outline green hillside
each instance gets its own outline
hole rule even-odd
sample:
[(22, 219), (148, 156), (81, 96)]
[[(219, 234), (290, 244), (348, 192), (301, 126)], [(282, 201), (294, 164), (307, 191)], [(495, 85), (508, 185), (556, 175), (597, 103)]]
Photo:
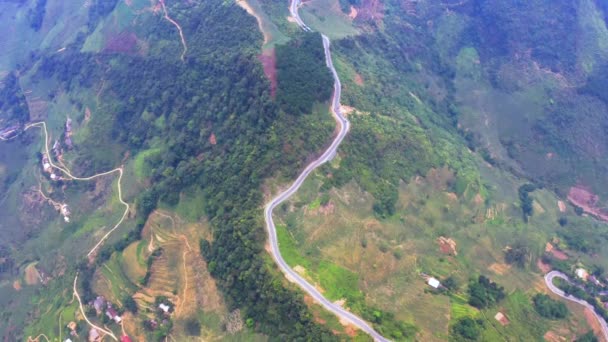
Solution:
[[(0, 336), (7, 341), (86, 339), (95, 324), (111, 338), (126, 334), (136, 340), (321, 341), (370, 339), (323, 309), (279, 271), (268, 251), (263, 209), (267, 201), (284, 189), (328, 145), (336, 131), (330, 108), (334, 80), (326, 65), (321, 33), (330, 38), (333, 61), (342, 84), (341, 106), (352, 126), (334, 159), (313, 172), (296, 194), (274, 211), (280, 248), (287, 263), (328, 298), (370, 323), (381, 335), (396, 341), (576, 340), (598, 326), (580, 306), (551, 295), (542, 277), (551, 269), (560, 270), (576, 280), (575, 269), (585, 269), (596, 278), (567, 288), (592, 302), (599, 314), (608, 317), (602, 290), (607, 285), (608, 191), (604, 184), (608, 174), (608, 5), (602, 0), (452, 0), (438, 1), (382, 0), (305, 0), (298, 11), (314, 32), (302, 32), (291, 18), (287, 0), (123, 1), (85, 1), (34, 0), (0, 2), (0, 309)], [(94, 306), (101, 295), (123, 319), (120, 325)]]

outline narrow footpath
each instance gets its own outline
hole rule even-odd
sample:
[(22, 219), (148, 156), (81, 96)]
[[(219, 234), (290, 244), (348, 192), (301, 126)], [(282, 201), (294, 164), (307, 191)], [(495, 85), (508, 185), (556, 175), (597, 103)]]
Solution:
[[(279, 247), (275, 224), (272, 216), (274, 209), (294, 194), (300, 187), (312, 171), (330, 160), (336, 155), (337, 149), (344, 139), (350, 128), (350, 123), (342, 113), (340, 101), (341, 93), (341, 82), (333, 65), (330, 48), (330, 41), (327, 36), (322, 35), (327, 67), (331, 70), (334, 80), (334, 92), (331, 107), (331, 112), (338, 126), (339, 131), (331, 144), (319, 158), (309, 164), (293, 183), (290, 187), (276, 196), (266, 205), (264, 214), (270, 242), (271, 253), (275, 261), (283, 273), (316, 301), (326, 309), (334, 314), (341, 320), (349, 323), (368, 334), (376, 341), (389, 341), (381, 335), (368, 323), (339, 305), (333, 303), (322, 295), (316, 288), (297, 273), (286, 263), (281, 254)], [(290, 11), (298, 24), (304, 31), (311, 31), (311, 29), (303, 23), (298, 14), (299, 0), (291, 0)]]

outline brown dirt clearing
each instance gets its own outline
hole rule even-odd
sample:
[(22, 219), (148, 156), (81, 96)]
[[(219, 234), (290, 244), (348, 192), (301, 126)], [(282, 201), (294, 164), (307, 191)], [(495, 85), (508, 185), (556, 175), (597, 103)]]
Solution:
[(354, 79), (355, 84), (360, 85), (358, 86), (362, 86), (364, 85), (364, 81), (362, 77), (359, 73), (356, 73)]
[(266, 51), (258, 56), (259, 61), (262, 63), (264, 73), (268, 79), (270, 83), (270, 91), (273, 98), (275, 97), (278, 84), (277, 79), (276, 58), (275, 49), (273, 48)]
[(256, 18), (256, 20), (258, 24), (259, 29), (262, 33), (264, 38), (264, 45), (271, 41), (272, 37), (269, 31), (264, 30), (263, 23), (261, 16), (256, 12), (246, 0), (236, 0), (237, 4), (244, 9), (249, 14)]
[(568, 200), (575, 205), (582, 208), (584, 212), (585, 212), (594, 216), (601, 220), (608, 222), (608, 214), (603, 211), (602, 209), (597, 207), (599, 200), (599, 196), (595, 194), (589, 189), (583, 186), (576, 186), (570, 188), (568, 196)]
[(552, 331), (548, 331), (543, 337), (545, 341), (552, 342), (565, 342), (568, 340), (564, 337), (563, 337)]
[(564, 211), (565, 213), (567, 208), (566, 205), (563, 201), (559, 200), (558, 200), (557, 204), (560, 212), (564, 213)]
[(595, 335), (599, 337), (598, 340), (606, 342), (604, 338), (603, 339), (602, 329), (600, 324), (597, 319), (593, 313), (589, 308), (585, 308), (584, 311), (585, 318), (587, 322), (592, 329)]
[(39, 283), (40, 279), (40, 275), (37, 269), (36, 268), (35, 264), (30, 264), (25, 268), (24, 273), (24, 279), (26, 284), (29, 285), (36, 285)]
[(503, 263), (494, 263), (488, 267), (488, 271), (489, 270), (499, 275), (503, 275), (510, 270), (511, 266), (508, 265)]

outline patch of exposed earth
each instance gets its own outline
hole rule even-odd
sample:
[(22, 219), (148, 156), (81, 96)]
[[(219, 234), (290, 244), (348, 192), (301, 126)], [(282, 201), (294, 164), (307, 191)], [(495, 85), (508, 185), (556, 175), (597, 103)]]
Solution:
[(573, 204), (583, 209), (584, 212), (589, 214), (603, 221), (608, 222), (608, 213), (605, 212), (604, 209), (599, 207), (599, 196), (593, 193), (589, 188), (582, 186), (575, 186), (570, 188), (567, 199)]

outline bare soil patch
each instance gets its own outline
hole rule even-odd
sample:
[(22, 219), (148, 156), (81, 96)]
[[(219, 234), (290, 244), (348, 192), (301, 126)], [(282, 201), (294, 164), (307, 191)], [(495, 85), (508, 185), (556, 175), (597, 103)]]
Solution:
[(503, 275), (510, 270), (511, 266), (508, 265), (503, 263), (494, 263), (488, 267), (489, 270), (499, 275)]
[(24, 273), (24, 279), (27, 285), (35, 285), (39, 283), (40, 279), (40, 275), (34, 264), (30, 264), (25, 268)]
[(545, 335), (543, 337), (545, 341), (552, 342), (566, 342), (567, 340), (567, 339), (563, 337), (552, 331), (547, 331)]
[(362, 86), (364, 85), (364, 81), (362, 77), (359, 73), (356, 73), (354, 79), (354, 81), (357, 85)]
[(545, 274), (551, 271), (551, 266), (542, 262), (543, 261), (539, 259), (537, 262), (537, 266), (541, 271), (541, 272)]
[(272, 38), (269, 31), (264, 30), (264, 29), (260, 15), (254, 11), (254, 10), (246, 0), (236, 0), (237, 4), (244, 9), (251, 15), (255, 17), (258, 23), (259, 28), (263, 35), (264, 39), (264, 44), (267, 44)]
[(559, 260), (566, 260), (568, 259), (568, 255), (559, 249), (555, 247), (550, 243), (548, 242), (546, 245), (545, 251), (549, 253), (554, 257)]
[(351, 337), (355, 337), (357, 334), (357, 329), (351, 325), (347, 325), (344, 329), (344, 331), (347, 335)]
[(278, 84), (277, 79), (276, 58), (275, 49), (273, 48), (266, 51), (258, 56), (258, 58), (262, 64), (264, 73), (270, 82), (270, 87), (271, 95), (273, 98), (275, 97)]
[(589, 189), (583, 186), (574, 186), (576, 187), (571, 187), (568, 196), (568, 200), (575, 205), (583, 209), (583, 211), (596, 217), (601, 220), (608, 222), (608, 213), (605, 213), (604, 210), (598, 207), (599, 196), (595, 194)]
[[(603, 336), (601, 326), (594, 314), (590, 309), (585, 307), (584, 312), (585, 318), (587, 322), (592, 329), (595, 335), (598, 336)], [(599, 338), (600, 341), (602, 341), (606, 342), (603, 338)]]
[(357, 19), (356, 18), (358, 14), (358, 10), (353, 6), (351, 6), (350, 9), (349, 15), (348, 15), (351, 20)]
[(381, 22), (384, 16), (384, 7), (383, 3), (379, 0), (363, 0), (360, 6), (356, 8), (357, 14), (357, 19), (363, 21), (370, 21)]
[(437, 240), (438, 243), (440, 248), (440, 252), (443, 254), (452, 255), (457, 255), (457, 251), (456, 249), (457, 245), (455, 241), (451, 238), (447, 238), (443, 236), (440, 236)]
[(559, 211), (563, 213), (566, 212), (566, 205), (563, 201), (559, 200), (557, 203), (559, 210)]

